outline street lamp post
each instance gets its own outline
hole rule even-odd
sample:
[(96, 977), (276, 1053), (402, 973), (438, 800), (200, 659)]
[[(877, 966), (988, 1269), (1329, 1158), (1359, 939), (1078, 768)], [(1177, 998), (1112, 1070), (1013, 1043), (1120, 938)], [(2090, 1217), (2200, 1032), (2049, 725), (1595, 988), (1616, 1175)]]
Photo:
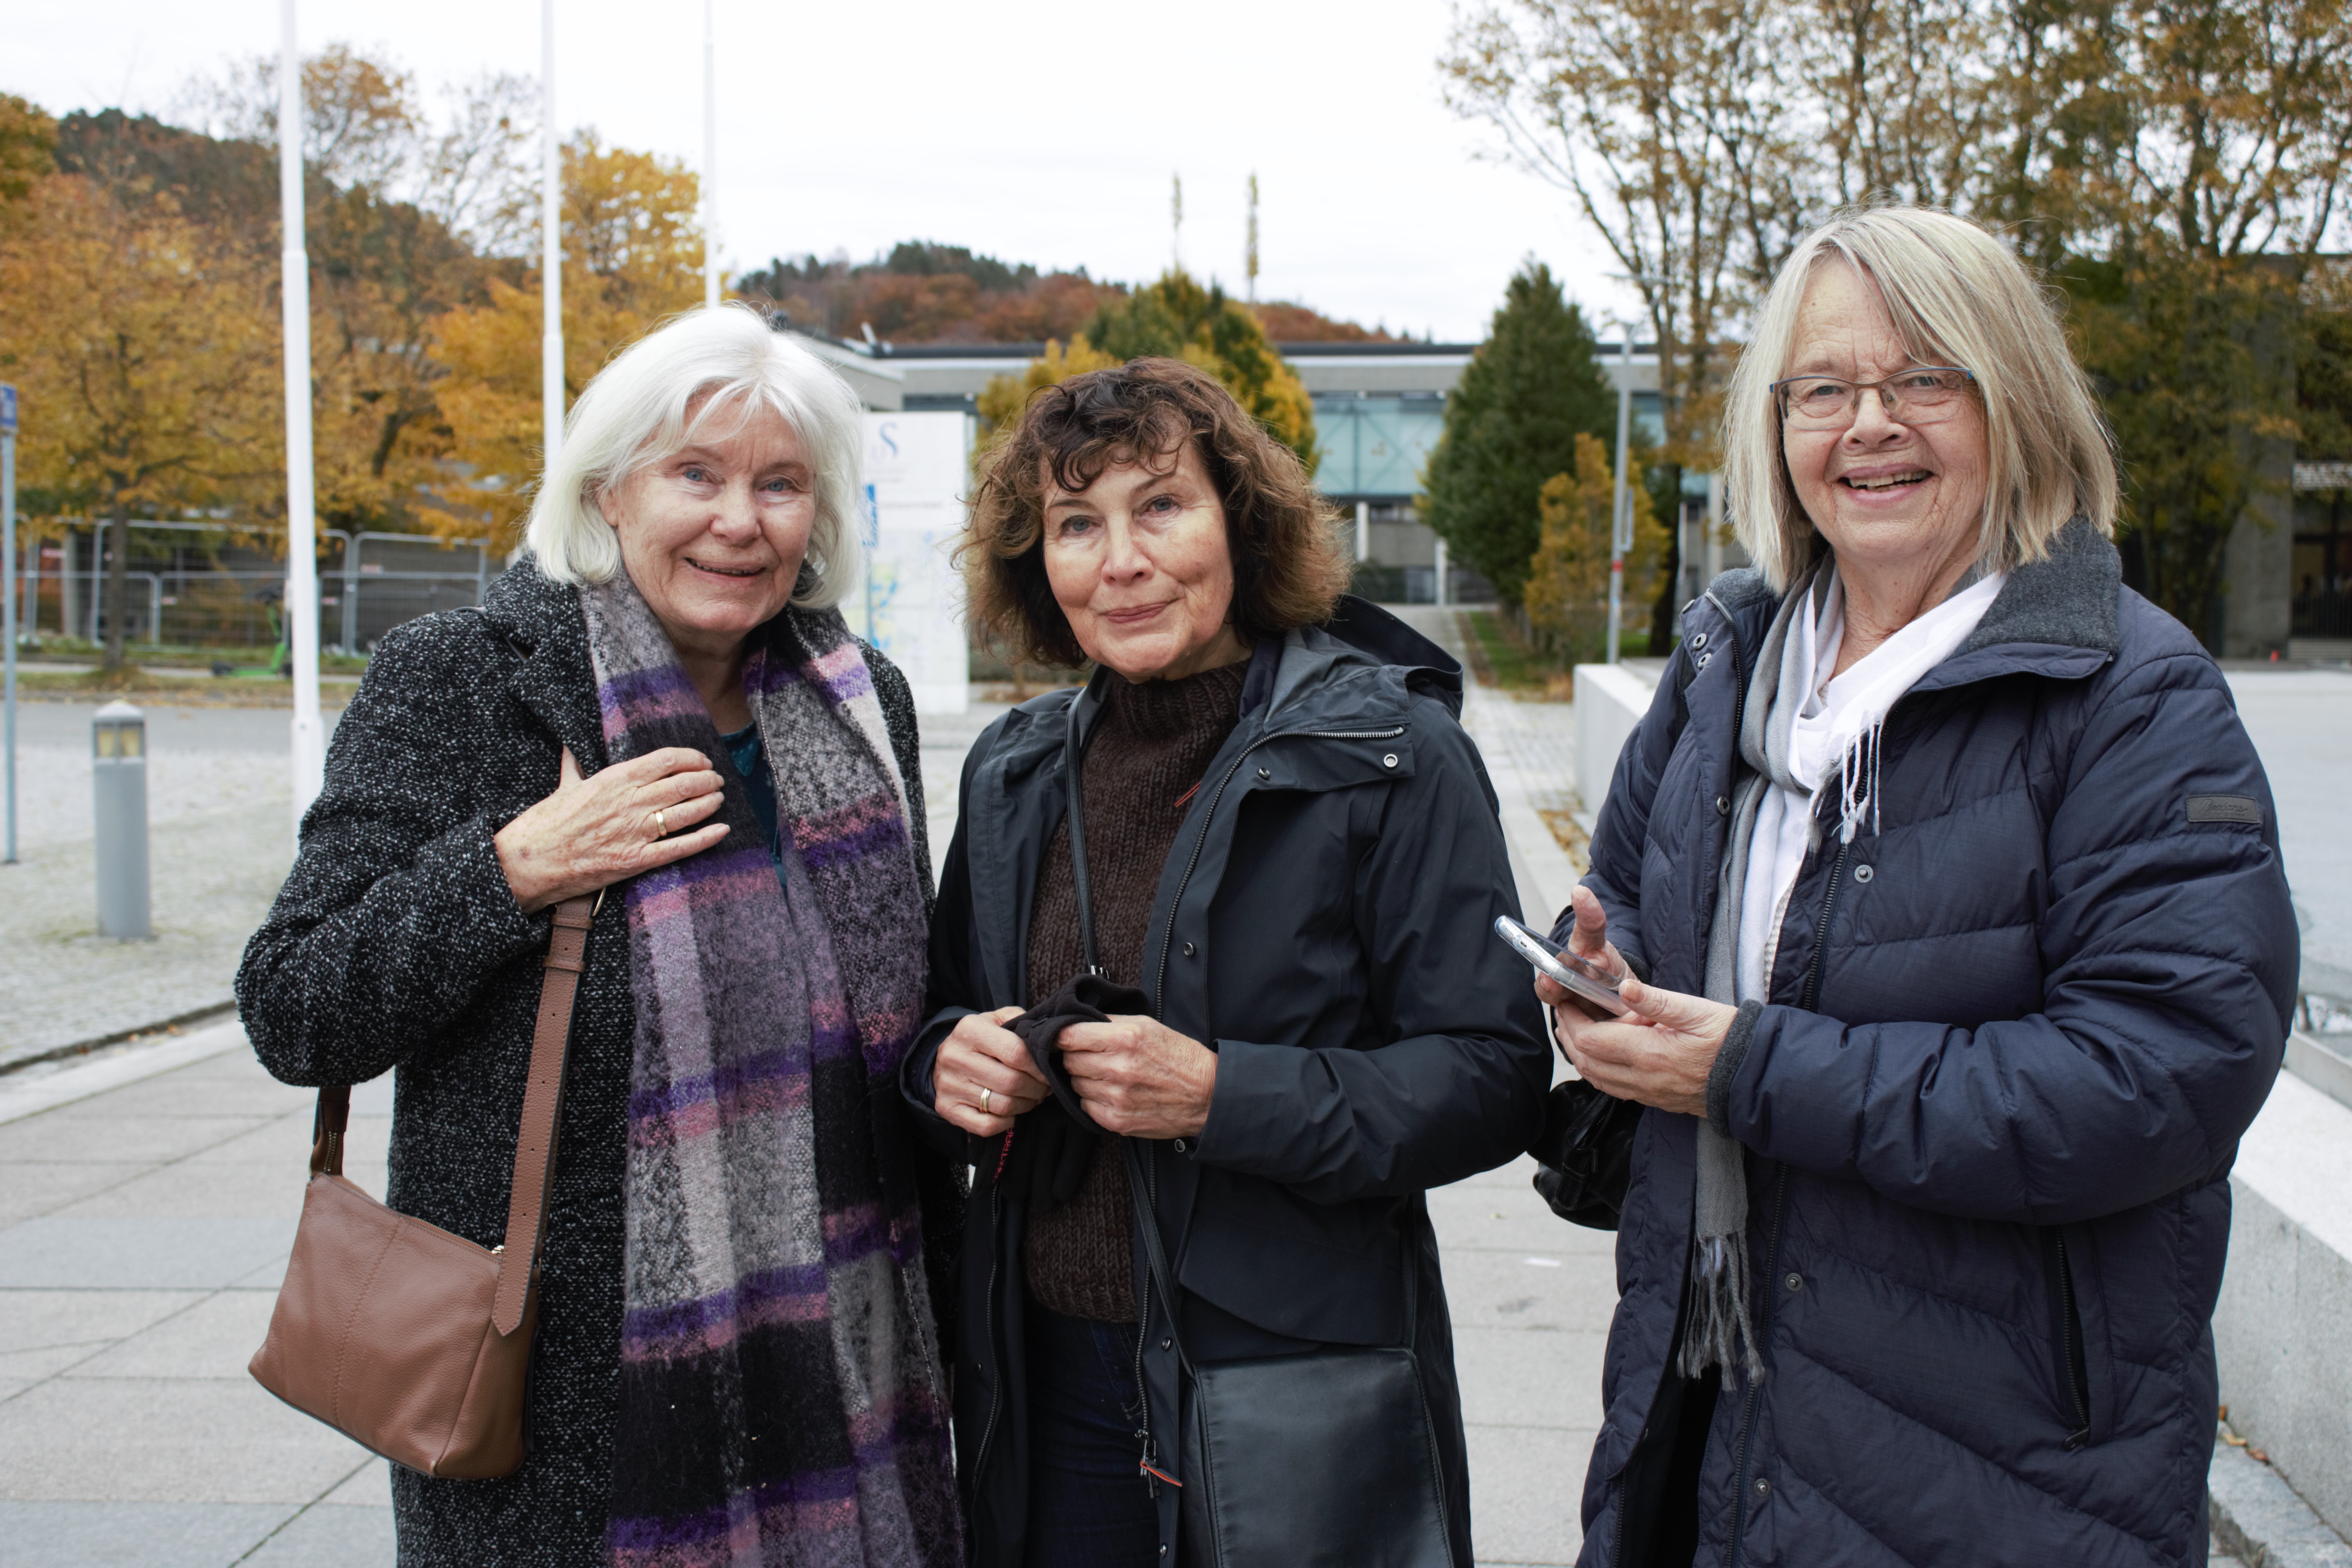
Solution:
[(1629, 460), (1632, 385), (1633, 327), (1629, 324), (1623, 327), (1620, 368), (1615, 468), (1613, 484), (1606, 661), (1612, 666), (1620, 662), (1620, 639), (1624, 555), (1631, 542), (1631, 509), (1627, 473)]
[(706, 309), (719, 306), (721, 293), (717, 227), (716, 172), (717, 125), (716, 95), (715, 0), (705, 0), (704, 161), (700, 183), (703, 212), (704, 285)]
[(297, 0), (282, 0), (278, 119), (282, 237), (282, 289), (287, 472), (288, 576), (285, 595), (294, 705), (291, 731), (292, 815), (298, 846), (301, 817), (322, 788), (324, 747), (319, 692), (319, 616), (315, 533), (308, 270), (304, 222), (301, 65), (298, 44)]
[(552, 466), (562, 447), (564, 416), (563, 337), (562, 321), (561, 184), (561, 153), (556, 112), (554, 22), (554, 0), (542, 0), (542, 77), (541, 80), (542, 153), (541, 185), (542, 227), (542, 333), (543, 466)]

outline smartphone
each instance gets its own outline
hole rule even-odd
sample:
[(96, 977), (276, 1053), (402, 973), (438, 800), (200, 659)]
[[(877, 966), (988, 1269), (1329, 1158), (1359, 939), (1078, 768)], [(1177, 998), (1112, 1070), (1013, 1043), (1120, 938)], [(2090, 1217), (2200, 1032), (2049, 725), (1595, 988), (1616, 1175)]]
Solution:
[(1494, 931), (1539, 972), (1572, 993), (1613, 1015), (1625, 1016), (1632, 1008), (1619, 997), (1619, 978), (1508, 917), (1498, 915), (1494, 923)]

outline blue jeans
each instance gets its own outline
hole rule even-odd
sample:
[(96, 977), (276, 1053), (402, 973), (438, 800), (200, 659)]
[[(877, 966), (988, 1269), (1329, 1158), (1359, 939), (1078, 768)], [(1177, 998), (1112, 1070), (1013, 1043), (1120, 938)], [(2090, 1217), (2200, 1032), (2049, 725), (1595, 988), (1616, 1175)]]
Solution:
[(1158, 1509), (1140, 1470), (1140, 1406), (1134, 1372), (1137, 1326), (1076, 1319), (1048, 1310), (1032, 1300), (1027, 1303), (1026, 1347), (1030, 1419), (1029, 1448), (1031, 1488), (1026, 1568), (1160, 1568)]

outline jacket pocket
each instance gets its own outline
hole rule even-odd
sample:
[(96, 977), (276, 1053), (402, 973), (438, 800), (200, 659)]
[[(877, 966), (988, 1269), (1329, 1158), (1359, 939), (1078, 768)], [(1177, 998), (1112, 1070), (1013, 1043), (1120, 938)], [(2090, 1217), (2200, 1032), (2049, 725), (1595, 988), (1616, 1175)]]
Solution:
[(2101, 1426), (2112, 1425), (2105, 1357), (2101, 1347), (2106, 1324), (2095, 1299), (2086, 1295), (2085, 1285), (2095, 1281), (2084, 1237), (2076, 1226), (2049, 1226), (2041, 1232), (2052, 1315), (2052, 1343), (2058, 1412), (2064, 1430), (2064, 1447), (2070, 1453), (2096, 1442), (2105, 1435)]

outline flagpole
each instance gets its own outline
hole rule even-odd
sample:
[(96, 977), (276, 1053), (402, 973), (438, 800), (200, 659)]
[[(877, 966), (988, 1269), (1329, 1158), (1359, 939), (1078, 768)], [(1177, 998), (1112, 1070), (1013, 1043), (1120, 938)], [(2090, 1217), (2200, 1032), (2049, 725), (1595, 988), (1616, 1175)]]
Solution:
[(562, 443), (564, 407), (563, 344), (562, 317), (561, 184), (561, 149), (557, 118), (555, 82), (555, 0), (542, 0), (542, 76), (541, 79), (542, 160), (541, 181), (543, 331), (542, 345), (543, 464), (552, 466)]
[(298, 849), (301, 818), (322, 788), (324, 743), (320, 707), (318, 586), (316, 559), (310, 326), (303, 189), (301, 62), (298, 41), (297, 0), (282, 0), (278, 119), (282, 240), (282, 288), (287, 479), (287, 579), (283, 603), (294, 703), (290, 739), (293, 829)]
[(720, 303), (721, 289), (718, 239), (716, 156), (718, 140), (716, 101), (715, 0), (705, 0), (704, 159), (700, 181), (703, 224), (705, 308), (715, 308)]

